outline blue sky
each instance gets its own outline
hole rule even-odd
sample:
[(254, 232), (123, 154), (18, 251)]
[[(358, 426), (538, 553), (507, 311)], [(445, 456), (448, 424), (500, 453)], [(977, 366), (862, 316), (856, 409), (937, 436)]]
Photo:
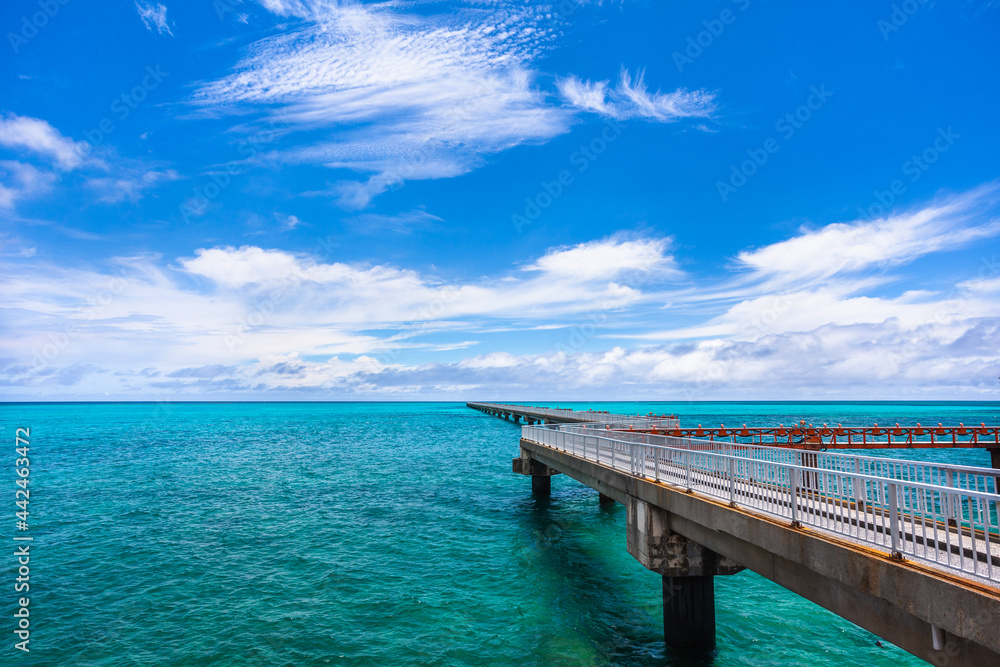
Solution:
[(501, 1), (356, 3), (304, 0), (84, 3), (77, 0), (13, 1), (0, 8), (0, 268), (3, 293), (0, 347), (0, 398), (5, 400), (82, 399), (715, 399), (782, 398), (996, 399), (1000, 390), (1000, 180), (996, 123), (1000, 13), (996, 2), (851, 2), (814, 6), (754, 0), (684, 3), (567, 1), (549, 4)]

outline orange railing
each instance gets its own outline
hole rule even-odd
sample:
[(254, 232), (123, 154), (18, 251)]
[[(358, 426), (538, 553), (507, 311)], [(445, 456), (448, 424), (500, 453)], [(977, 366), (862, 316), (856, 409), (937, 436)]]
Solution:
[(897, 424), (885, 427), (877, 425), (864, 427), (823, 424), (820, 428), (803, 422), (789, 427), (749, 427), (745, 424), (736, 428), (728, 428), (723, 425), (717, 428), (704, 428), (699, 424), (696, 428), (642, 429), (649, 432), (679, 437), (700, 438), (712, 440), (725, 440), (737, 443), (823, 449), (906, 448), (961, 447), (972, 448), (1000, 448), (1000, 426), (986, 426), (984, 422), (978, 426), (944, 426), (940, 423), (936, 426), (901, 426)]

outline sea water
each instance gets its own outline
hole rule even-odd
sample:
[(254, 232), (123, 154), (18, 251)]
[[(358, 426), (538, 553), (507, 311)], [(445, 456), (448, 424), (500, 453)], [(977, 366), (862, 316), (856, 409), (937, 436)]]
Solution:
[[(454, 403), (169, 403), (161, 404), (0, 404), (0, 424), (7, 442), (0, 480), (8, 498), (7, 556), (3, 559), (0, 665), (651, 665), (919, 665), (922, 661), (750, 571), (716, 579), (718, 649), (709, 656), (682, 655), (663, 647), (660, 577), (643, 569), (625, 550), (625, 508), (599, 505), (596, 492), (564, 476), (554, 477), (550, 499), (532, 498), (529, 479), (511, 473), (511, 459), (518, 454), (519, 427)], [(1000, 423), (1000, 404), (862, 403), (563, 403), (559, 406), (629, 413), (677, 413), (683, 425), (770, 425), (795, 422), (859, 424)], [(28, 532), (15, 530), (15, 431), (30, 426), (30, 511)], [(989, 466), (985, 450), (894, 450), (893, 456)], [(14, 593), (17, 572), (12, 537), (31, 535), (30, 593)], [(18, 597), (30, 596), (30, 653), (14, 649)]]

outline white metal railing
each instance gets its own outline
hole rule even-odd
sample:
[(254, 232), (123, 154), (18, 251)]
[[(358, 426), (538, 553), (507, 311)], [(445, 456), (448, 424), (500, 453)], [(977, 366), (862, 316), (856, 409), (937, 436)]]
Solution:
[(641, 477), (676, 485), (762, 513), (809, 526), (885, 550), (890, 554), (936, 565), (1000, 585), (1000, 495), (996, 494), (999, 470), (741, 444), (638, 433), (603, 431), (576, 424), (523, 426), (523, 438)]

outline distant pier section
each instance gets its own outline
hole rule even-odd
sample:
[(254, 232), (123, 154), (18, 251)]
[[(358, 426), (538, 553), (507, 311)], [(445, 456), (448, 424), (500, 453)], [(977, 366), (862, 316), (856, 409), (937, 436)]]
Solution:
[(511, 404), (468, 402), (467, 407), (495, 416), (530, 425), (539, 424), (593, 424), (613, 428), (647, 428), (672, 429), (678, 427), (678, 421), (675, 416), (659, 415), (625, 415), (593, 410), (578, 411), (564, 408), (549, 408)]

